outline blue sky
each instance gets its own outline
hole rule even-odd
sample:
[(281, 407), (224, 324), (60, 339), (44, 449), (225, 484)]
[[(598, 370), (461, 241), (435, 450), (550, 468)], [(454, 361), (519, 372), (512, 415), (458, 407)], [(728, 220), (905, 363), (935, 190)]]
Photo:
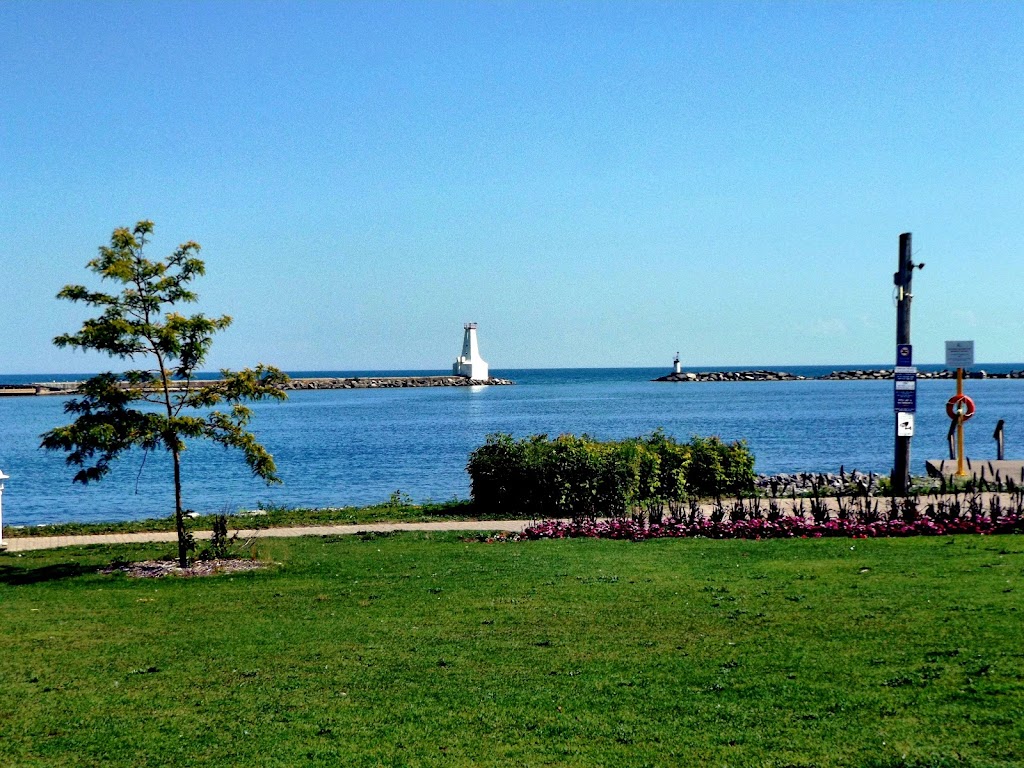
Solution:
[(53, 297), (68, 282), (93, 284), (84, 266), (115, 227), (151, 218), (158, 228), (149, 255), (162, 257), (186, 239), (201, 242), (207, 266), (196, 311), (231, 314), (236, 322), (214, 344), (208, 368), (269, 363), (288, 369), (446, 369), (460, 350), (463, 322), (478, 321), (482, 353), (493, 368), (668, 365), (678, 349), (686, 366), (884, 363), (895, 356), (893, 285), (899, 233), (912, 231), (917, 259), (912, 329), (916, 363), (942, 362), (945, 339), (975, 339), (978, 362), (1024, 362), (1024, 64), (1024, 4), (780, 2), (53, 3), (4, 1), (0, 15), (0, 373), (75, 372), (118, 367), (102, 358), (53, 348), (51, 337), (77, 328), (87, 312)]

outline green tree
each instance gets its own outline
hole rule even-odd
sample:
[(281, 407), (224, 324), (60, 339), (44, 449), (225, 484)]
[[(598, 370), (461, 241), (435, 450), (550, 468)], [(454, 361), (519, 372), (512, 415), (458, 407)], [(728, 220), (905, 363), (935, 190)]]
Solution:
[[(73, 422), (42, 434), (42, 448), (67, 451), (67, 465), (81, 467), (72, 481), (84, 484), (101, 479), (121, 453), (134, 447), (151, 450), (163, 447), (172, 456), (179, 565), (187, 565), (190, 537), (185, 528), (182, 500), (181, 459), (188, 438), (203, 438), (242, 452), (253, 474), (270, 483), (280, 482), (272, 455), (246, 429), (252, 414), (245, 402), (266, 399), (287, 399), (281, 387), (289, 378), (276, 368), (262, 365), (236, 372), (224, 370), (219, 381), (196, 381), (195, 375), (210, 349), (213, 334), (229, 326), (231, 317), (209, 318), (199, 313), (188, 318), (172, 310), (176, 304), (194, 302), (198, 297), (187, 286), (206, 271), (203, 261), (196, 257), (201, 247), (195, 242), (182, 243), (165, 261), (151, 261), (142, 254), (155, 225), (141, 220), (132, 228), (115, 229), (109, 244), (86, 266), (103, 279), (120, 285), (120, 293), (93, 292), (80, 285), (67, 285), (57, 297), (101, 309), (101, 315), (85, 321), (78, 332), (55, 337), (55, 346), (98, 351), (129, 362), (145, 361), (150, 367), (97, 375), (82, 384), (79, 397), (67, 402), (64, 411), (75, 416)], [(227, 411), (212, 410), (222, 403)]]

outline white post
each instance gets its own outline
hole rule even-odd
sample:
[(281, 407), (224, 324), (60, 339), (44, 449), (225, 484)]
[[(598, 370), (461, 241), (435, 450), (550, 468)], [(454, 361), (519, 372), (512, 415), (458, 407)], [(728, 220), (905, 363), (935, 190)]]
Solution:
[(2, 505), (2, 494), (4, 487), (3, 481), (10, 478), (0, 470), (0, 550), (5, 549), (6, 545), (3, 540), (3, 528)]

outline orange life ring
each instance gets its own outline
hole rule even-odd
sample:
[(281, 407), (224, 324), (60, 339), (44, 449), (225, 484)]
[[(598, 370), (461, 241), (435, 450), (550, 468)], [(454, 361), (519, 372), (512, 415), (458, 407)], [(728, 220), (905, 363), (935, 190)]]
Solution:
[(955, 420), (961, 418), (965, 422), (974, 416), (976, 409), (974, 401), (966, 395), (954, 395), (947, 401), (946, 408), (947, 414), (949, 418)]

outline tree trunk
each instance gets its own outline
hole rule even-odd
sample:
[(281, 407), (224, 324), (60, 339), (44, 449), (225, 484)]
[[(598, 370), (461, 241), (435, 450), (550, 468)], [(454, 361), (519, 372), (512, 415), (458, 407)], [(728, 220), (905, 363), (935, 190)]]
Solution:
[(180, 459), (180, 454), (176, 446), (172, 451), (174, 475), (175, 499), (175, 520), (178, 543), (178, 558), (179, 566), (184, 569), (188, 564), (188, 542), (184, 524), (184, 517), (182, 505)]

